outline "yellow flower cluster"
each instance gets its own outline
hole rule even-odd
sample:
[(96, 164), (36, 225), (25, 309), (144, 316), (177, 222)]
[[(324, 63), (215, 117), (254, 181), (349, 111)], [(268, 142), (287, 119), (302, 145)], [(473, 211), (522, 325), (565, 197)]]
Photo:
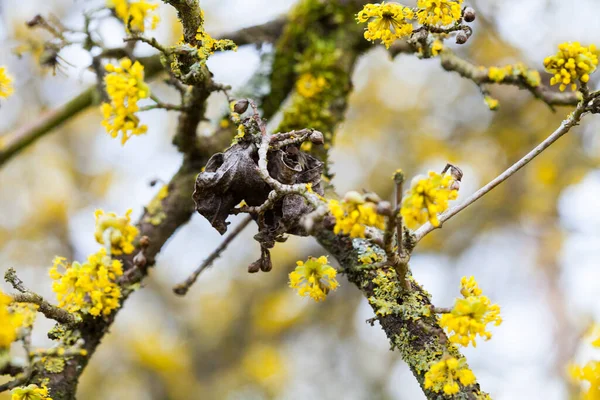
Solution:
[(369, 22), (364, 33), (365, 39), (372, 42), (379, 40), (388, 48), (397, 39), (410, 35), (413, 31), (413, 27), (410, 20), (414, 18), (414, 12), (409, 8), (397, 3), (387, 3), (383, 2), (380, 4), (366, 4), (362, 10), (357, 15), (357, 22), (362, 23)]
[(417, 5), (419, 9), (417, 13), (419, 23), (429, 25), (436, 25), (445, 26), (450, 25), (458, 21), (461, 17), (461, 5), (464, 0), (418, 0)]
[(140, 0), (133, 2), (126, 0), (107, 0), (108, 7), (114, 9), (115, 13), (124, 23), (128, 31), (140, 32), (144, 32), (146, 28), (147, 20), (150, 19), (150, 29), (155, 29), (160, 20), (159, 16), (152, 13), (158, 8), (157, 4), (148, 3), (144, 0)]
[(40, 387), (34, 384), (31, 384), (25, 387), (20, 387), (16, 388), (11, 391), (11, 400), (53, 400), (49, 396), (49, 389), (45, 386)]
[(600, 361), (589, 361), (585, 366), (571, 365), (568, 371), (571, 378), (576, 382), (581, 382), (586, 381), (587, 388), (583, 391), (581, 393), (580, 399), (585, 400), (596, 400), (600, 399)]
[(335, 234), (341, 234), (349, 235), (353, 238), (364, 238), (366, 225), (380, 229), (385, 229), (385, 218), (377, 213), (375, 204), (371, 202), (367, 202), (362, 195), (357, 192), (349, 192), (341, 202), (337, 200), (332, 199), (328, 201), (329, 210), (336, 220), (334, 231)]
[(0, 66), (0, 98), (7, 98), (13, 94), (12, 78), (7, 72), (5, 66)]
[(144, 134), (147, 130), (147, 126), (143, 125), (139, 125), (139, 119), (135, 114), (139, 109), (137, 102), (141, 99), (147, 98), (150, 93), (149, 88), (144, 81), (144, 67), (138, 62), (133, 63), (129, 58), (121, 59), (119, 67), (108, 63), (105, 68), (108, 73), (104, 78), (107, 93), (110, 99), (110, 103), (103, 103), (101, 109), (104, 117), (102, 124), (110, 135), (115, 139), (122, 132), (121, 143), (124, 145), (131, 136)]
[(297, 289), (300, 296), (309, 296), (317, 302), (325, 300), (326, 296), (330, 291), (335, 290), (339, 285), (336, 279), (337, 272), (334, 268), (327, 264), (328, 262), (327, 257), (322, 256), (318, 258), (310, 257), (306, 262), (298, 261), (297, 266), (289, 275), (289, 286), (294, 289)]
[(98, 243), (106, 246), (110, 246), (110, 254), (114, 255), (129, 254), (134, 250), (133, 241), (140, 231), (135, 226), (131, 224), (131, 214), (132, 210), (129, 208), (123, 216), (118, 216), (113, 212), (105, 213), (102, 209), (95, 210), (95, 239)]
[(596, 48), (593, 44), (588, 47), (581, 46), (580, 42), (569, 42), (560, 44), (557, 54), (547, 57), (544, 61), (545, 70), (553, 75), (550, 81), (550, 85), (560, 84), (559, 89), (563, 92), (569, 84), (573, 92), (577, 89), (576, 80), (586, 83), (590, 80), (590, 74), (594, 72), (598, 65), (598, 57)]
[(228, 39), (222, 39), (216, 40), (210, 36), (210, 34), (203, 29), (205, 28), (201, 25), (197, 30), (196, 37), (195, 37), (198, 41), (199, 57), (201, 61), (206, 61), (206, 59), (216, 51), (237, 50), (237, 47), (234, 42)]
[(425, 389), (429, 389), (435, 392), (439, 392), (443, 391), (446, 395), (452, 395), (459, 392), (459, 382), (464, 386), (468, 386), (474, 384), (476, 380), (474, 374), (468, 367), (464, 359), (457, 360), (454, 356), (448, 358), (444, 358), (431, 366), (425, 377)]
[[(116, 279), (123, 274), (122, 263), (118, 260), (112, 260), (107, 254), (106, 249), (102, 248), (95, 254), (90, 255), (85, 263), (81, 264), (77, 262), (70, 264), (65, 263), (66, 259), (62, 257), (55, 257), (49, 276), (54, 280), (52, 287), (53, 291), (57, 294), (58, 306), (72, 313), (78, 312), (85, 313), (95, 316), (102, 315), (107, 316), (118, 307), (121, 291)], [(59, 268), (65, 270), (60, 272)]]
[(540, 85), (541, 79), (539, 72), (537, 70), (529, 69), (523, 63), (518, 63), (513, 65), (508, 65), (501, 67), (490, 67), (487, 72), (490, 80), (499, 83), (505, 80), (507, 77), (512, 76), (523, 78), (529, 86), (536, 87)]
[(18, 330), (24, 323), (24, 315), (11, 310), (10, 306), (12, 302), (12, 298), (4, 293), (0, 292), (0, 352), (2, 349), (6, 349), (18, 338)]
[(453, 177), (449, 174), (442, 175), (434, 172), (429, 172), (428, 178), (418, 178), (414, 179), (410, 189), (406, 193), (402, 201), (401, 213), (405, 223), (409, 228), (414, 229), (428, 221), (435, 226), (439, 226), (439, 222), (437, 214), (447, 210), (449, 200), (454, 200), (457, 196), (457, 190), (452, 189)]
[(296, 83), (296, 90), (301, 96), (306, 98), (310, 98), (320, 93), (323, 89), (327, 87), (327, 82), (325, 78), (321, 76), (317, 77), (314, 76), (310, 73), (303, 73), (299, 78)]
[(447, 329), (450, 334), (449, 341), (464, 346), (468, 346), (471, 342), (476, 348), (476, 336), (478, 335), (486, 340), (490, 339), (492, 335), (486, 328), (487, 324), (493, 322), (497, 326), (501, 324), (502, 320), (500, 316), (500, 307), (496, 304), (491, 304), (489, 298), (483, 295), (472, 275), (470, 278), (463, 277), (461, 281), (461, 293), (464, 299), (456, 299), (454, 306), (451, 312), (442, 315), (439, 322), (441, 327)]

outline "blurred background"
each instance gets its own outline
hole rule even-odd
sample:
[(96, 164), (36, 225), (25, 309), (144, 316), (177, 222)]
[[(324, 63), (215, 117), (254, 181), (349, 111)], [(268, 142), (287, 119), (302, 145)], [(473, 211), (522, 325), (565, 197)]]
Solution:
[[(425, 399), (417, 383), (397, 353), (391, 352), (383, 331), (364, 322), (374, 314), (360, 292), (340, 277), (341, 288), (321, 303), (297, 296), (287, 285), (287, 275), (299, 260), (325, 254), (311, 238), (292, 238), (274, 249), (272, 273), (247, 274), (247, 265), (259, 257), (255, 226), (246, 230), (200, 279), (185, 298), (176, 297), (170, 288), (185, 278), (223, 240), (204, 218), (197, 215), (167, 243), (143, 288), (130, 298), (84, 374), (79, 389), (79, 399)], [(487, 296), (502, 307), (503, 325), (492, 329), (494, 339), (463, 350), (482, 387), (496, 399), (567, 399), (573, 393), (564, 371), (571, 360), (585, 362), (596, 355), (579, 339), (592, 320), (600, 320), (600, 265), (598, 253), (600, 246), (600, 118), (591, 116), (522, 171), (421, 242), (411, 261), (412, 273), (432, 295), (436, 306), (451, 306), (463, 275), (474, 275)], [(400, 55), (392, 61), (383, 47), (376, 45), (359, 60), (353, 76), (354, 90), (345, 122), (340, 126), (332, 156), (337, 192), (365, 188), (388, 198), (392, 191), (391, 173), (400, 167), (410, 176), (442, 169), (449, 160), (465, 171), (459, 201), (509, 166), (555, 129), (570, 109), (553, 111), (527, 93), (511, 87), (491, 87), (492, 95), (500, 100), (500, 111), (489, 112), (476, 85), (442, 69), (437, 61)], [(149, 127), (147, 135), (132, 138), (124, 148), (103, 131), (100, 111), (94, 107), (46, 137), (0, 169), (0, 273), (13, 266), (28, 286), (49, 299), (54, 299), (47, 272), (55, 254), (79, 261), (98, 249), (93, 237), (95, 208), (120, 213), (132, 207), (136, 218), (161, 185), (150, 187), (151, 179), (168, 181), (182, 160), (171, 142), (177, 114), (154, 110), (139, 115)], [(44, 0), (1, 0), (0, 5), (0, 62), (15, 76), (15, 95), (0, 104), (0, 144), (16, 130), (94, 83), (89, 54), (73, 46), (60, 53), (67, 63), (55, 74), (41, 71), (31, 53), (16, 58), (12, 49), (44, 39), (42, 33), (24, 26), (35, 14), (53, 14), (68, 26), (82, 26), (82, 11), (102, 5), (103, 1)], [(565, 40), (600, 45), (599, 2), (592, 0), (510, 0), (495, 2), (470, 0), (478, 15), (472, 39), (455, 51), (475, 63), (488, 66), (522, 61), (541, 70), (543, 59)], [(202, 0), (207, 31), (214, 35), (265, 22), (290, 10), (293, 0)], [(241, 91), (271, 52), (271, 46), (242, 46), (238, 51), (215, 55), (207, 62), (217, 81)], [(164, 43), (172, 43), (182, 34), (172, 9), (160, 3), (161, 22), (154, 36)], [(228, 105), (224, 96), (213, 94), (202, 133), (210, 133)], [(115, 20), (105, 20), (100, 30), (108, 45), (120, 46), (124, 31)], [(39, 315), (34, 331), (34, 348), (52, 345), (45, 335), (52, 323)], [(162, 98), (176, 100), (172, 89), (154, 82), (151, 89)], [(151, 49), (139, 45), (139, 55), (150, 55)], [(595, 87), (600, 75), (591, 76)], [(2, 290), (11, 292), (3, 281)]]

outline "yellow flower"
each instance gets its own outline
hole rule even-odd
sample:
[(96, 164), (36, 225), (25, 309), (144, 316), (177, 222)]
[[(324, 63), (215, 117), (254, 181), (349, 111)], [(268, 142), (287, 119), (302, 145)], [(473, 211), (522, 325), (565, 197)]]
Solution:
[(309, 98), (313, 97), (327, 87), (327, 81), (322, 76), (316, 77), (309, 73), (303, 73), (299, 78), (296, 83), (296, 89), (298, 93), (301, 97)]
[(576, 81), (578, 80), (583, 83), (588, 83), (591, 73), (593, 73), (598, 65), (598, 57), (595, 45), (584, 47), (578, 42), (569, 42), (560, 44), (557, 54), (547, 57), (544, 61), (545, 70), (553, 75), (550, 81), (550, 85), (560, 84), (559, 89), (563, 92), (569, 84), (573, 92), (577, 89)]
[(127, 31), (144, 32), (146, 28), (147, 20), (150, 19), (150, 29), (155, 29), (160, 19), (158, 15), (152, 13), (158, 8), (158, 4), (152, 4), (142, 0), (131, 2), (127, 0), (107, 0), (107, 6), (115, 10), (115, 14), (122, 20), (126, 27)]
[(0, 66), (0, 98), (7, 98), (13, 94), (13, 88), (12, 84), (13, 80), (11, 76), (7, 72), (5, 66)]
[(465, 298), (456, 300), (451, 313), (447, 313), (442, 315), (439, 322), (442, 328), (446, 328), (450, 335), (449, 339), (451, 342), (467, 346), (471, 343), (476, 347), (476, 336), (478, 335), (486, 340), (490, 339), (492, 335), (486, 328), (487, 324), (494, 322), (496, 326), (500, 325), (502, 321), (500, 314), (500, 307), (496, 304), (492, 304), (488, 297), (482, 295), (481, 290), (472, 276), (469, 278), (463, 277), (461, 281), (461, 293)]
[(458, 393), (460, 389), (458, 381), (464, 386), (468, 386), (474, 384), (476, 380), (473, 373), (468, 367), (464, 359), (457, 360), (454, 356), (448, 358), (444, 358), (438, 362), (433, 364), (425, 376), (425, 389), (429, 389), (435, 392), (443, 391), (446, 395), (452, 395)]
[(289, 286), (294, 289), (298, 289), (299, 296), (306, 296), (308, 295), (316, 301), (323, 301), (330, 290), (335, 290), (339, 285), (336, 279), (337, 272), (334, 268), (327, 264), (327, 257), (323, 256), (318, 258), (310, 257), (306, 262), (298, 261), (297, 266), (289, 275)]
[(40, 387), (34, 384), (30, 384), (29, 386), (16, 388), (11, 391), (12, 396), (10, 400), (52, 400), (49, 396), (49, 389), (45, 386)]
[(419, 23), (429, 25), (438, 25), (445, 26), (450, 25), (458, 21), (461, 17), (461, 5), (464, 0), (418, 0), (417, 5), (419, 9), (417, 15)]
[(590, 361), (583, 367), (576, 365), (570, 365), (568, 369), (569, 374), (573, 381), (578, 382), (588, 381), (586, 389), (581, 389), (579, 398), (583, 400), (600, 400), (600, 361)]
[(499, 101), (496, 99), (490, 96), (486, 96), (488, 95), (484, 96), (484, 101), (490, 110), (494, 111), (498, 109), (499, 107)]
[[(85, 313), (95, 316), (102, 315), (106, 316), (119, 306), (119, 300), (121, 296), (121, 290), (116, 281), (123, 274), (122, 263), (118, 260), (112, 260), (107, 254), (106, 249), (102, 248), (95, 254), (90, 255), (87, 261), (81, 264), (76, 262), (71, 264), (65, 263), (66, 259), (62, 257), (55, 257), (53, 264), (49, 272), (50, 277), (54, 280), (52, 287), (57, 296), (58, 306), (72, 313), (78, 312)], [(59, 268), (65, 271), (59, 271)]]
[(14, 310), (11, 306), (12, 298), (4, 293), (0, 292), (0, 352), (2, 349), (6, 349), (18, 338), (18, 331), (24, 323), (24, 315)]
[(435, 40), (432, 45), (431, 48), (431, 52), (433, 56), (436, 56), (443, 51), (444, 47), (442, 42), (439, 40)]
[(387, 3), (383, 2), (380, 4), (366, 4), (362, 10), (357, 15), (357, 22), (362, 23), (369, 22), (364, 33), (365, 39), (372, 42), (379, 40), (388, 48), (397, 39), (410, 35), (413, 30), (412, 23), (409, 21), (415, 17), (413, 11), (409, 8), (396, 3)]
[(376, 205), (370, 202), (366, 202), (358, 192), (349, 192), (343, 201), (333, 200), (328, 201), (329, 210), (336, 220), (334, 231), (335, 234), (344, 234), (354, 238), (360, 237), (364, 239), (366, 226), (374, 227), (380, 229), (385, 229), (385, 221), (384, 217), (376, 213)]
[(454, 180), (450, 174), (443, 175), (434, 172), (430, 172), (428, 178), (418, 178), (414, 179), (410, 189), (406, 193), (402, 201), (401, 213), (405, 223), (409, 228), (414, 229), (428, 221), (435, 226), (439, 226), (439, 222), (437, 214), (445, 211), (448, 207), (448, 201), (456, 199), (458, 191), (450, 188)]
[(137, 102), (141, 99), (149, 97), (150, 93), (149, 88), (144, 81), (144, 67), (138, 62), (133, 63), (126, 58), (121, 60), (119, 66), (108, 64), (105, 68), (108, 73), (104, 78), (107, 93), (110, 99), (110, 103), (102, 103), (101, 109), (104, 117), (102, 124), (110, 135), (115, 139), (122, 132), (121, 144), (125, 144), (131, 136), (144, 134), (147, 130), (147, 126), (143, 125), (139, 125), (139, 119), (135, 114), (139, 109)]
[[(131, 223), (131, 209), (127, 210), (124, 216), (118, 216), (113, 212), (106, 213), (99, 208), (95, 213), (96, 226), (94, 235), (95, 239), (98, 243), (106, 246), (110, 245), (110, 251), (112, 255), (129, 254), (134, 250), (133, 241), (140, 231)], [(160, 189), (159, 194), (168, 194), (168, 189)], [(105, 239), (109, 239), (107, 244)]]

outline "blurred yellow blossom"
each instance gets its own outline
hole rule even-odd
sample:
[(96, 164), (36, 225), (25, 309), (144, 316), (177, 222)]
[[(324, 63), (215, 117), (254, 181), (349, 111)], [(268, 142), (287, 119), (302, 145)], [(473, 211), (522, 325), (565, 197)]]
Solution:
[(71, 264), (65, 263), (66, 259), (62, 257), (55, 257), (54, 261), (49, 273), (50, 277), (54, 280), (52, 287), (57, 296), (58, 306), (70, 312), (77, 312), (88, 313), (93, 316), (103, 315), (107, 316), (118, 306), (121, 295), (121, 291), (116, 279), (123, 274), (121, 261), (110, 258), (107, 254), (106, 249), (102, 248), (96, 253), (89, 256), (86, 262), (82, 263), (75, 262)]
[(25, 387), (19, 387), (12, 390), (11, 393), (12, 395), (11, 400), (53, 400), (49, 396), (49, 389), (45, 386), (40, 386), (33, 384), (31, 384)]
[(115, 14), (123, 21), (128, 31), (144, 32), (146, 28), (147, 20), (150, 19), (150, 28), (154, 30), (160, 20), (159, 16), (153, 13), (158, 8), (158, 4), (153, 4), (143, 0), (134, 1), (124, 0), (107, 0), (107, 6), (115, 10)]
[(246, 375), (262, 386), (272, 391), (277, 391), (282, 387), (285, 382), (286, 375), (285, 362), (279, 350), (275, 347), (271, 345), (259, 344), (254, 344), (245, 354), (242, 361), (242, 366)]
[(122, 132), (121, 144), (125, 144), (131, 136), (144, 134), (147, 130), (147, 126), (143, 125), (139, 125), (139, 119), (135, 114), (139, 109), (137, 102), (141, 99), (149, 97), (150, 93), (149, 88), (144, 81), (144, 67), (137, 60), (134, 64), (130, 59), (125, 58), (121, 60), (119, 66), (111, 64), (107, 64), (105, 68), (108, 73), (104, 78), (107, 93), (110, 99), (110, 103), (103, 103), (101, 107), (103, 118), (102, 124), (110, 135), (115, 139)]
[[(139, 232), (138, 228), (131, 224), (131, 214), (132, 210), (128, 209), (122, 217), (113, 212), (105, 213), (102, 209), (95, 210), (95, 239), (98, 243), (106, 246), (110, 245), (110, 253), (113, 255), (130, 254), (134, 250), (133, 241)], [(159, 196), (162, 194), (168, 194), (168, 191), (161, 189)], [(109, 243), (105, 242), (108, 238)]]
[(12, 298), (4, 293), (0, 292), (0, 350), (8, 348), (12, 342), (16, 340), (18, 336), (18, 331), (24, 322), (24, 318), (23, 314), (11, 310), (10, 306), (12, 302)]
[(431, 52), (433, 56), (437, 56), (438, 55), (442, 52), (444, 48), (443, 43), (439, 40), (435, 40), (432, 45), (431, 48)]
[(428, 221), (434, 226), (439, 226), (439, 222), (437, 214), (445, 211), (448, 207), (448, 201), (456, 199), (458, 191), (451, 188), (453, 181), (452, 175), (448, 174), (442, 175), (434, 172), (430, 172), (427, 178), (414, 178), (411, 187), (405, 195), (402, 201), (401, 214), (404, 219), (405, 223), (409, 228), (414, 229)]
[(366, 226), (374, 227), (380, 229), (385, 229), (385, 221), (384, 217), (376, 212), (376, 207), (375, 203), (365, 201), (363, 197), (357, 192), (352, 191), (347, 193), (343, 201), (334, 200), (332, 199), (328, 201), (328, 206), (330, 211), (337, 221), (334, 228), (335, 235), (341, 233), (354, 238), (359, 237), (364, 238)]
[(445, 26), (450, 25), (458, 21), (461, 17), (461, 5), (464, 0), (418, 0), (417, 5), (418, 9), (417, 14), (419, 23), (430, 25), (440, 25)]
[(438, 362), (433, 364), (425, 375), (425, 389), (429, 389), (435, 392), (439, 392), (443, 391), (446, 395), (452, 395), (459, 392), (459, 382), (464, 386), (468, 386), (475, 383), (476, 379), (473, 373), (468, 367), (464, 359), (457, 360), (455, 357), (445, 357)]
[(414, 18), (414, 12), (409, 8), (397, 3), (387, 3), (383, 2), (380, 4), (366, 4), (362, 10), (357, 15), (357, 22), (362, 23), (369, 22), (364, 33), (365, 39), (372, 42), (379, 40), (388, 48), (397, 39), (410, 35), (413, 31), (413, 27), (410, 20)]
[(298, 261), (297, 266), (289, 275), (289, 287), (297, 289), (300, 296), (309, 296), (316, 301), (323, 301), (330, 290), (335, 290), (339, 285), (336, 279), (337, 272), (334, 268), (327, 264), (328, 262), (327, 257), (323, 256), (318, 258), (310, 257), (306, 262)]
[(447, 329), (450, 335), (449, 339), (451, 342), (467, 346), (471, 343), (476, 346), (476, 336), (478, 335), (486, 340), (490, 340), (492, 333), (486, 330), (487, 324), (492, 322), (497, 326), (501, 324), (502, 320), (500, 316), (500, 307), (496, 304), (492, 304), (488, 297), (482, 295), (482, 293), (472, 275), (470, 278), (463, 277), (461, 281), (461, 294), (465, 297), (462, 299), (456, 299), (451, 313), (446, 313), (442, 315), (439, 322), (441, 327)]
[(321, 92), (327, 85), (326, 79), (320, 76), (318, 77), (313, 76), (311, 73), (303, 73), (299, 78), (296, 83), (296, 90), (301, 96), (306, 98), (310, 98)]
[(579, 383), (587, 382), (581, 389), (579, 398), (583, 400), (600, 400), (600, 361), (590, 361), (582, 367), (577, 365), (570, 365), (568, 369), (569, 374), (572, 380)]
[(596, 48), (593, 44), (588, 47), (581, 46), (580, 42), (569, 42), (558, 45), (559, 50), (556, 54), (545, 58), (544, 63), (545, 70), (553, 75), (550, 81), (550, 85), (560, 84), (559, 89), (563, 92), (569, 84), (573, 92), (577, 89), (576, 81), (579, 80), (583, 83), (587, 83), (590, 78), (590, 74), (594, 72), (598, 65), (598, 57)]
[(12, 95), (14, 90), (12, 84), (13, 80), (11, 76), (7, 72), (5, 66), (0, 66), (0, 98), (6, 98)]

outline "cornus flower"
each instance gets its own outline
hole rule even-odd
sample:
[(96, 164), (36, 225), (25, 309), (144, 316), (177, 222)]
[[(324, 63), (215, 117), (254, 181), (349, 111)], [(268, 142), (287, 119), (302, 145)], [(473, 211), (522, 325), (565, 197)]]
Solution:
[(573, 365), (569, 366), (568, 371), (570, 376), (573, 381), (578, 383), (587, 382), (585, 385), (586, 389), (582, 389), (580, 398), (584, 400), (596, 400), (600, 399), (600, 361), (590, 361), (582, 367), (577, 365)]
[(429, 25), (436, 25), (445, 26), (450, 25), (458, 21), (461, 17), (461, 5), (464, 0), (418, 0), (417, 5), (418, 8), (417, 15), (419, 23)]
[(577, 89), (577, 79), (583, 83), (589, 82), (590, 74), (595, 71), (598, 65), (598, 57), (594, 44), (587, 47), (581, 46), (580, 42), (569, 42), (558, 45), (559, 51), (554, 55), (547, 57), (544, 61), (545, 70), (553, 75), (550, 81), (551, 85), (559, 84), (560, 91), (564, 91), (569, 85), (573, 92)]
[(5, 66), (0, 66), (0, 98), (7, 98), (13, 94), (12, 78), (7, 72)]
[(122, 263), (118, 260), (112, 260), (107, 254), (106, 249), (102, 248), (95, 254), (90, 255), (85, 263), (74, 262), (70, 264), (66, 263), (66, 259), (62, 257), (55, 257), (54, 261), (49, 273), (50, 277), (54, 280), (52, 287), (57, 296), (58, 306), (72, 313), (80, 312), (95, 316), (102, 315), (107, 316), (118, 306), (121, 295), (120, 287), (116, 282), (117, 278), (123, 274)]
[(383, 2), (380, 4), (366, 4), (363, 9), (357, 15), (357, 22), (362, 23), (369, 22), (364, 33), (365, 39), (372, 42), (379, 40), (388, 48), (397, 39), (410, 35), (413, 30), (412, 23), (409, 21), (414, 18), (414, 12), (409, 8), (396, 3), (387, 3)]
[(439, 221), (437, 214), (445, 211), (448, 207), (448, 201), (456, 199), (458, 191), (451, 188), (453, 181), (452, 175), (448, 174), (442, 175), (434, 172), (430, 172), (428, 178), (414, 178), (411, 187), (405, 195), (402, 201), (401, 214), (404, 219), (405, 223), (409, 228), (414, 229), (428, 221), (435, 226), (439, 226)]
[(476, 336), (478, 335), (486, 340), (490, 340), (492, 333), (486, 330), (487, 324), (493, 322), (497, 326), (501, 324), (502, 320), (500, 316), (500, 307), (496, 304), (491, 304), (489, 298), (480, 294), (482, 293), (473, 277), (467, 278), (463, 277), (461, 281), (461, 294), (465, 297), (462, 299), (456, 299), (454, 306), (451, 312), (442, 315), (440, 319), (440, 326), (447, 329), (450, 335), (449, 339), (451, 342), (467, 346), (471, 343), (476, 346)]
[(318, 258), (310, 257), (306, 262), (298, 261), (297, 266), (289, 275), (289, 286), (294, 289), (297, 289), (300, 296), (309, 296), (316, 301), (323, 301), (329, 292), (336, 289), (339, 285), (336, 279), (337, 272), (334, 268), (327, 264), (327, 257), (322, 256)]
[(155, 29), (160, 19), (158, 15), (152, 13), (158, 8), (158, 4), (154, 4), (141, 0), (131, 2), (127, 0), (107, 0), (108, 7), (114, 9), (117, 17), (121, 19), (125, 25), (128, 31), (144, 32), (145, 30), (149, 19), (150, 22), (150, 29)]
[(135, 114), (139, 109), (137, 102), (141, 99), (149, 97), (150, 92), (149, 88), (144, 81), (144, 67), (138, 62), (133, 63), (128, 59), (122, 59), (118, 67), (112, 64), (107, 64), (105, 68), (108, 73), (104, 78), (107, 93), (110, 99), (110, 103), (102, 103), (101, 109), (104, 117), (102, 124), (110, 135), (115, 139), (121, 131), (122, 136), (121, 143), (124, 145), (131, 136), (144, 134), (147, 130), (147, 126), (143, 125), (139, 125), (139, 119)]
[(53, 400), (49, 396), (49, 389), (45, 386), (40, 387), (34, 384), (30, 384), (29, 386), (16, 388), (11, 391), (12, 396), (10, 400)]
[(133, 241), (140, 231), (131, 224), (131, 214), (132, 210), (129, 208), (123, 216), (118, 216), (113, 212), (105, 213), (102, 209), (97, 209), (94, 214), (96, 223), (94, 236), (98, 243), (109, 247), (112, 255), (129, 254), (134, 250)]
[(303, 73), (299, 78), (296, 83), (296, 89), (298, 93), (301, 97), (309, 98), (313, 97), (319, 93), (325, 88), (327, 87), (327, 81), (322, 77), (316, 77), (309, 73)]
[(357, 192), (349, 192), (345, 197), (343, 201), (333, 200), (328, 200), (328, 206), (331, 213), (336, 219), (334, 230), (335, 235), (340, 233), (348, 235), (353, 238), (359, 237), (364, 238), (366, 225), (381, 229), (385, 229), (385, 221), (384, 217), (376, 212), (376, 206), (374, 203), (365, 201), (363, 197)]
[(0, 351), (9, 348), (12, 342), (16, 340), (18, 336), (18, 330), (24, 323), (24, 316), (13, 309), (11, 309), (12, 298), (4, 293), (0, 292)]
[(464, 359), (457, 360), (455, 357), (446, 357), (434, 364), (433, 364), (425, 375), (425, 389), (429, 389), (435, 392), (439, 392), (443, 391), (446, 395), (452, 395), (458, 393), (460, 389), (458, 382), (464, 386), (472, 385), (476, 380), (474, 374), (468, 367)]

